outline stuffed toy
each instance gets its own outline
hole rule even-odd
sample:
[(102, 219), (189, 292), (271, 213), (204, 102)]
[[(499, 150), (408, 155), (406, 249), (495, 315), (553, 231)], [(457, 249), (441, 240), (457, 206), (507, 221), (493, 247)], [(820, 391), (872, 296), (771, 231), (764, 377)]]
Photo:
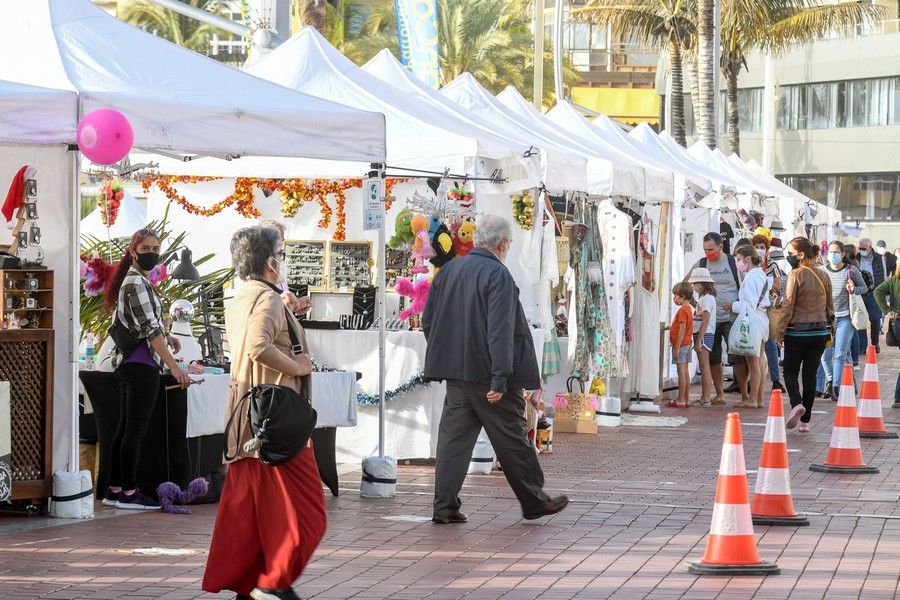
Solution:
[(413, 299), (410, 307), (400, 312), (399, 317), (402, 320), (407, 320), (414, 316), (421, 314), (424, 311), (430, 289), (430, 281), (426, 278), (421, 278), (414, 282), (404, 277), (398, 277), (395, 286), (395, 290), (399, 295)]
[(448, 228), (445, 224), (441, 223), (432, 237), (431, 243), (436, 255), (429, 260), (437, 270), (455, 257), (455, 248), (453, 242), (453, 238)]
[(417, 274), (427, 273), (428, 269), (424, 263), (435, 256), (435, 251), (432, 245), (429, 233), (429, 222), (428, 218), (420, 214), (415, 214), (411, 221), (411, 230), (415, 237), (412, 250), (412, 255), (416, 262), (411, 269), (411, 272)]
[(416, 239), (411, 227), (411, 222), (414, 216), (412, 211), (404, 209), (397, 216), (395, 220), (395, 232), (388, 242), (388, 246), (392, 249), (397, 249), (403, 247), (409, 247)]
[(432, 239), (433, 239), (442, 223), (441, 219), (437, 216), (428, 216), (428, 231)]
[(202, 478), (197, 478), (189, 483), (187, 490), (182, 490), (177, 484), (170, 482), (165, 482), (159, 485), (157, 489), (157, 495), (159, 498), (162, 511), (174, 514), (192, 514), (191, 509), (184, 505), (189, 503), (196, 499), (205, 495), (208, 490), (208, 482)]
[(474, 235), (476, 227), (474, 222), (468, 218), (453, 225), (451, 229), (453, 236), (453, 241), (456, 257), (466, 256), (474, 247)]

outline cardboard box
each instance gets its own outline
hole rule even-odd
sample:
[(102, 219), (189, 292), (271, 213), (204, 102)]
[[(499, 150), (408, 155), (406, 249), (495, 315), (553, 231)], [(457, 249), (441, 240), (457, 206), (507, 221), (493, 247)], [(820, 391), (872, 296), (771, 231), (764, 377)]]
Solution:
[(561, 432), (565, 433), (598, 434), (598, 426), (595, 420), (573, 420), (557, 417), (553, 422), (553, 430), (555, 434)]

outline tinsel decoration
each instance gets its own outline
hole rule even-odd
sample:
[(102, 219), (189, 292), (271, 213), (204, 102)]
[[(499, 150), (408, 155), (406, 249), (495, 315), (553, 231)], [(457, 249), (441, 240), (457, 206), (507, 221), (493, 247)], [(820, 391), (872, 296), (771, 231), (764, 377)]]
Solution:
[(515, 195), (511, 197), (513, 215), (516, 222), (522, 229), (531, 230), (534, 224), (534, 200), (527, 189), (519, 195)]
[[(385, 392), (385, 402), (390, 401), (412, 390), (426, 386), (431, 382), (426, 381), (423, 373), (420, 373), (406, 382), (391, 390)], [(357, 401), (359, 405), (375, 405), (379, 404), (380, 400), (379, 394), (371, 394), (357, 393)]]

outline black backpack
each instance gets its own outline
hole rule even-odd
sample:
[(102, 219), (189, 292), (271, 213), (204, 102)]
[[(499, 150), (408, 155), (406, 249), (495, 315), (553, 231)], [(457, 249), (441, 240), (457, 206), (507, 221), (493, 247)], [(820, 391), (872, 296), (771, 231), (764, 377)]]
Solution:
[[(303, 386), (300, 393), (294, 388), (272, 384), (254, 385), (251, 379), (251, 388), (236, 404), (226, 426), (224, 445), (226, 461), (232, 460), (235, 456), (228, 456), (228, 434), (239, 407), (246, 401), (248, 405), (246, 414), (253, 437), (244, 448), (248, 451), (257, 451), (260, 459), (266, 465), (277, 466), (290, 460), (306, 447), (317, 421), (317, 414), (310, 402), (308, 386)], [(289, 336), (294, 354), (300, 354), (303, 350), (296, 333), (291, 323), (290, 315), (285, 308)], [(259, 295), (247, 315), (251, 314), (259, 299)]]

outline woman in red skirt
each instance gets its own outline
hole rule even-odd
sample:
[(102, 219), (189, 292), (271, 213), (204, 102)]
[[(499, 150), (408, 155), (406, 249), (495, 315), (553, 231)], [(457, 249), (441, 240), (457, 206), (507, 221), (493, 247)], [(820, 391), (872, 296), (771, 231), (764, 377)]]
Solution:
[[(311, 445), (305, 448), (289, 461), (273, 468), (261, 462), (255, 452), (246, 452), (243, 445), (251, 438), (244, 405), (239, 407), (235, 422), (227, 433), (230, 463), (217, 514), (203, 585), (204, 591), (216, 593), (226, 589), (236, 592), (238, 599), (270, 600), (299, 598), (291, 587), (300, 576), (325, 532), (326, 520), (323, 491)], [(298, 388), (308, 385), (312, 368), (308, 354), (293, 355), (288, 328), (294, 327), (305, 351), (305, 336), (297, 321), (286, 314), (278, 285), (284, 277), (282, 243), (278, 231), (263, 226), (240, 229), (232, 238), (231, 251), (236, 274), (246, 281), (226, 311), (226, 331), (231, 353), (231, 383), (227, 416), (252, 386), (267, 383)]]

